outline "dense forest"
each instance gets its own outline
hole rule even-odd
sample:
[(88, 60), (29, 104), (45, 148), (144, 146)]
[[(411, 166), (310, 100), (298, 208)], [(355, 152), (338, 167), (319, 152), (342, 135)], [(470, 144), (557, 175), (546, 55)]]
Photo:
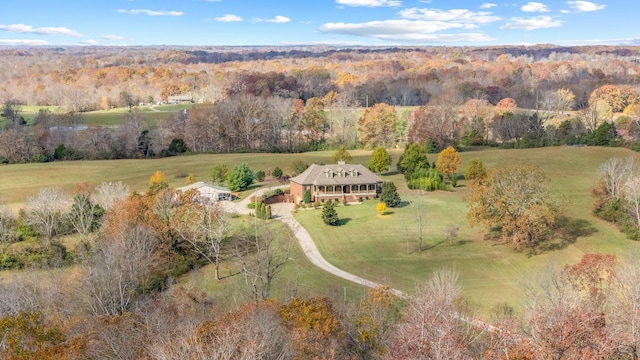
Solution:
[[(167, 48), (114, 48), (92, 47), (2, 49), (0, 53), (2, 114), (5, 126), (0, 147), (0, 157), (6, 162), (50, 161), (55, 159), (118, 158), (170, 155), (182, 150), (196, 152), (295, 152), (342, 145), (350, 147), (401, 146), (409, 142), (429, 143), (437, 151), (449, 145), (490, 144), (523, 147), (563, 144), (634, 145), (639, 111), (636, 107), (640, 65), (640, 47), (562, 47), (540, 46), (485, 48), (457, 47), (336, 49), (327, 47)], [(136, 110), (140, 105), (151, 106), (178, 96), (186, 96), (198, 105), (190, 111), (180, 112), (165, 121), (148, 121), (153, 114)], [(97, 125), (77, 127), (91, 111), (124, 107), (130, 110), (115, 128)], [(43, 110), (27, 123), (20, 114), (21, 105), (58, 106), (62, 114)], [(377, 106), (394, 108), (398, 118), (383, 120), (380, 111), (362, 114), (362, 109)], [(381, 126), (391, 126), (394, 132), (383, 139), (374, 133)], [(593, 135), (605, 123), (599, 134)]]

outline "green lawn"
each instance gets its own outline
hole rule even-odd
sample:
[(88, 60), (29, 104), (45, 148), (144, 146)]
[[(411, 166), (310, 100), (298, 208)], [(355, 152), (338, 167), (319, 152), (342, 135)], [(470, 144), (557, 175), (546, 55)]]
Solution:
[[(550, 262), (562, 265), (578, 261), (583, 254), (594, 252), (612, 253), (621, 256), (637, 250), (640, 243), (629, 241), (612, 226), (592, 216), (590, 191), (596, 182), (598, 165), (613, 156), (626, 157), (633, 153), (626, 149), (586, 147), (558, 147), (524, 150), (470, 149), (461, 153), (464, 169), (470, 160), (478, 158), (488, 167), (511, 162), (538, 165), (548, 177), (552, 191), (567, 198), (569, 202), (566, 213), (574, 223), (580, 224), (581, 236), (560, 250), (546, 251), (533, 256), (484, 239), (480, 229), (470, 229), (466, 220), (466, 204), (464, 197), (468, 189), (464, 180), (451, 192), (420, 193), (408, 190), (402, 176), (397, 174), (382, 176), (396, 183), (403, 199), (410, 202), (406, 207), (390, 209), (390, 214), (381, 216), (375, 212), (375, 201), (367, 201), (363, 204), (336, 208), (339, 214), (346, 222), (342, 227), (330, 228), (321, 223), (319, 210), (301, 210), (295, 215), (311, 233), (325, 257), (341, 269), (411, 292), (416, 284), (426, 280), (433, 270), (443, 266), (454, 266), (459, 270), (466, 293), (485, 315), (494, 304), (506, 302), (517, 307), (521, 304), (519, 283), (529, 272), (540, 269)], [(27, 198), (46, 186), (61, 186), (71, 192), (77, 182), (86, 181), (93, 187), (104, 181), (121, 181), (142, 192), (147, 188), (149, 177), (157, 170), (164, 171), (171, 186), (181, 186), (189, 173), (194, 173), (199, 180), (206, 180), (215, 163), (224, 162), (231, 169), (238, 163), (245, 162), (254, 170), (269, 170), (278, 166), (288, 173), (294, 160), (299, 159), (308, 163), (329, 163), (333, 151), (298, 154), (208, 154), (148, 160), (86, 161), (34, 164), (0, 165), (0, 197), (14, 209), (19, 209)], [(349, 298), (362, 289), (314, 269), (296, 248), (291, 265), (287, 267), (282, 278), (284, 289), (299, 275), (304, 288), (312, 294), (312, 289), (342, 291), (346, 285)], [(193, 281), (213, 292), (234, 286), (237, 276), (230, 282), (213, 283), (206, 267), (185, 277), (185, 281)], [(426, 221), (424, 235), (426, 250), (417, 252), (416, 215), (422, 207)], [(368, 164), (370, 150), (351, 151), (354, 163)], [(444, 231), (450, 224), (460, 227), (458, 238), (449, 245)], [(396, 150), (391, 152), (395, 162), (401, 152)], [(437, 156), (429, 154), (429, 160), (433, 162)], [(287, 297), (281, 289), (278, 297)]]
[[(591, 213), (590, 191), (596, 181), (596, 174), (598, 165), (612, 156), (628, 156), (631, 152), (620, 149), (559, 147), (527, 150), (487, 150), (462, 152), (463, 167), (469, 160), (479, 158), (488, 167), (510, 162), (539, 165), (548, 177), (553, 192), (568, 198), (566, 215), (575, 223), (580, 224), (575, 241), (568, 243), (559, 250), (548, 250), (532, 256), (528, 251), (519, 252), (490, 240), (485, 240), (479, 228), (470, 229), (466, 217), (466, 204), (464, 197), (468, 190), (464, 180), (455, 191), (426, 193), (408, 190), (401, 175), (394, 175), (384, 178), (398, 184), (402, 199), (411, 202), (406, 207), (390, 209), (391, 214), (381, 216), (376, 213), (374, 200), (363, 204), (336, 208), (339, 215), (347, 223), (338, 227), (328, 227), (322, 223), (319, 211), (300, 210), (295, 216), (309, 230), (324, 256), (332, 263), (349, 272), (411, 292), (417, 284), (427, 279), (433, 270), (445, 266), (453, 266), (459, 270), (466, 293), (484, 314), (488, 314), (491, 307), (506, 302), (518, 309), (521, 304), (519, 283), (530, 273), (541, 269), (550, 262), (560, 265), (577, 262), (583, 254), (595, 252), (611, 253), (622, 257), (631, 250), (639, 248), (640, 244), (626, 239), (616, 228), (594, 217)], [(421, 212), (425, 215), (426, 225), (423, 232), (427, 250), (418, 251), (418, 233), (416, 215)], [(446, 228), (452, 224), (460, 228), (458, 238), (450, 243), (446, 237)], [(561, 243), (557, 238), (551, 243)], [(432, 154), (430, 161), (436, 160)]]
[[(59, 186), (72, 192), (78, 182), (87, 182), (92, 188), (104, 181), (121, 181), (137, 191), (146, 191), (150, 177), (157, 170), (164, 172), (170, 185), (176, 187), (184, 185), (185, 178), (192, 172), (198, 180), (208, 180), (213, 166), (218, 163), (225, 163), (231, 171), (238, 163), (245, 162), (254, 170), (270, 170), (278, 166), (286, 173), (290, 173), (292, 161), (299, 159), (308, 163), (326, 163), (331, 161), (332, 151), (299, 154), (204, 154), (153, 159), (102, 160), (0, 165), (0, 199), (14, 209), (19, 209), (28, 197), (35, 195), (43, 187)], [(355, 163), (368, 163), (370, 151), (360, 150), (351, 152)]]

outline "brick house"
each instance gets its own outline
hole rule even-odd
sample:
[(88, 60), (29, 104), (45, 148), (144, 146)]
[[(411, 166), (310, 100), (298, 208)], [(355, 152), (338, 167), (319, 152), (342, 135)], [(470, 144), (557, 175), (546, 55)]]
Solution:
[(304, 201), (304, 194), (307, 189), (311, 192), (311, 202), (321, 202), (327, 199), (350, 202), (357, 202), (363, 199), (368, 199), (375, 198), (380, 193), (383, 180), (378, 176), (360, 164), (342, 164), (320, 165), (313, 164), (302, 173), (289, 179), (290, 183), (290, 195), (293, 202), (300, 203)]

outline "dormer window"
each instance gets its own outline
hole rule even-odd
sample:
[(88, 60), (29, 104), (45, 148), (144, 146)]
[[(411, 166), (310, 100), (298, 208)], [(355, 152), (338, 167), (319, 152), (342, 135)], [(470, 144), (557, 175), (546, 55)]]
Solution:
[(353, 168), (352, 167), (349, 171), (351, 177), (357, 177), (358, 175), (358, 173), (357, 169)]
[(339, 176), (341, 177), (345, 177), (345, 173), (344, 169), (340, 169), (339, 172)]
[(334, 174), (332, 170), (328, 169), (326, 171), (325, 169), (325, 174), (326, 178), (332, 178)]

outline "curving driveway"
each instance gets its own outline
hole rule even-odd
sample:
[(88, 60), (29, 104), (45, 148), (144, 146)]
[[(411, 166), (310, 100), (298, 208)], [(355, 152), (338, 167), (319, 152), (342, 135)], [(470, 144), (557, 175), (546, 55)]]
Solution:
[[(272, 215), (274, 220), (278, 220), (283, 222), (291, 229), (299, 243), (305, 255), (309, 260), (313, 264), (321, 269), (334, 275), (352, 282), (369, 287), (377, 287), (382, 286), (381, 284), (368, 280), (340, 269), (328, 262), (321, 254), (307, 230), (293, 217), (292, 212), (295, 204), (287, 203), (272, 204)], [(289, 187), (285, 185), (266, 189), (260, 189), (239, 202), (223, 201), (223, 208), (228, 212), (234, 212), (240, 214), (248, 215), (253, 211), (247, 207), (253, 196), (259, 196), (268, 191), (278, 188), (285, 188)], [(407, 295), (396, 289), (391, 289), (397, 296), (405, 297)]]

